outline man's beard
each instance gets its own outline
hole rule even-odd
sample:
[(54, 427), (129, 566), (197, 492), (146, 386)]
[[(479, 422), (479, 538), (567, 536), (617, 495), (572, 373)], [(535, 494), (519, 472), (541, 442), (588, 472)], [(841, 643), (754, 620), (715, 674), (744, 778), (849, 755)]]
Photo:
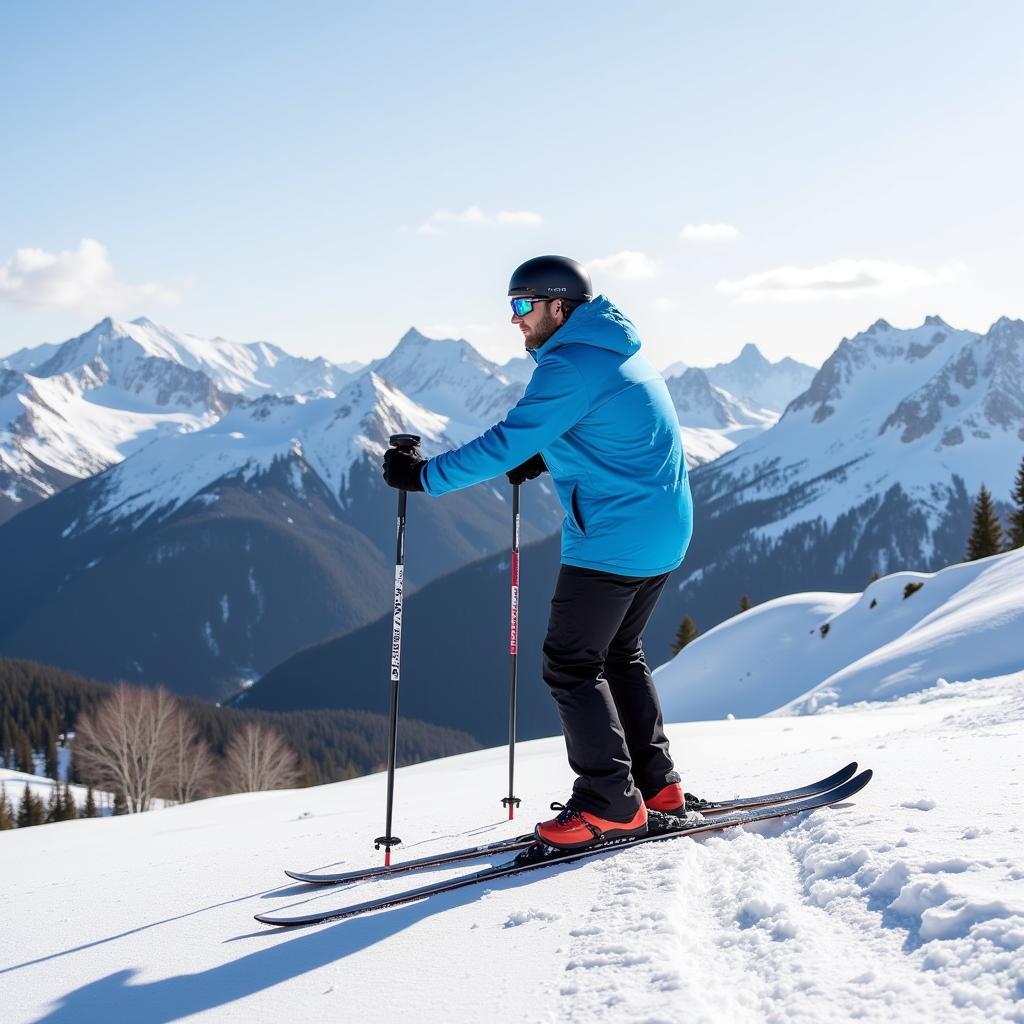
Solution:
[(531, 334), (524, 337), (525, 347), (529, 350), (535, 350), (539, 348), (559, 329), (561, 325), (550, 312), (550, 306), (545, 304), (543, 316), (533, 328)]

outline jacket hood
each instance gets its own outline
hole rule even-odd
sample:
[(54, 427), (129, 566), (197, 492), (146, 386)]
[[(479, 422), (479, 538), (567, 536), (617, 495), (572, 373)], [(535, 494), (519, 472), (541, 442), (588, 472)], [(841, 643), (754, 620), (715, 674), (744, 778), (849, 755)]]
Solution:
[(537, 350), (530, 350), (531, 355), (538, 360), (548, 353), (568, 344), (583, 344), (608, 350), (626, 356), (632, 355), (639, 350), (641, 343), (634, 324), (602, 293), (575, 310), (568, 321)]

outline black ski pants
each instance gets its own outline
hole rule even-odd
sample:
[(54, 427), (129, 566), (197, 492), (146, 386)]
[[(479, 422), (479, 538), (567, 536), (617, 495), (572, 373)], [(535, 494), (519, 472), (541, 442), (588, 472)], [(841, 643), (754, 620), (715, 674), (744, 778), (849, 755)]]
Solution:
[(669, 575), (646, 578), (630, 577), (562, 564), (556, 585), (543, 652), (543, 674), (558, 707), (570, 765), (577, 776), (569, 805), (619, 822), (632, 818), (643, 799), (654, 795), (668, 783), (681, 781), (672, 764), (659, 701), (642, 648), (642, 635)]

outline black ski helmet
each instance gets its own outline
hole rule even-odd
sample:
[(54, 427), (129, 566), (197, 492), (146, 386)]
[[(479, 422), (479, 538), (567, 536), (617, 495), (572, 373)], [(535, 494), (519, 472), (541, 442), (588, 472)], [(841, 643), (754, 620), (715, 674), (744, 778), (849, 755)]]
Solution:
[(567, 257), (554, 255), (534, 257), (520, 265), (514, 272), (509, 284), (508, 296), (515, 297), (563, 298), (569, 300), (587, 302), (593, 298), (592, 284), (588, 272), (580, 263)]

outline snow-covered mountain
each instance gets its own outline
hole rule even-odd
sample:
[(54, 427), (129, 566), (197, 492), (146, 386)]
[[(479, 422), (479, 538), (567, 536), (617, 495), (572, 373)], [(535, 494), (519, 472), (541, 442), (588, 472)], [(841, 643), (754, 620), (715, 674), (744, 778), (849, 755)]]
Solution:
[(0, 521), (47, 497), (74, 480), (90, 477), (164, 435), (197, 431), (212, 425), (237, 402), (266, 395), (330, 395), (350, 377), (348, 373), (322, 359), (297, 358), (264, 341), (246, 345), (177, 333), (143, 318), (127, 323), (106, 318), (82, 335), (63, 344), (24, 349), (0, 361)]
[(791, 401), (808, 387), (816, 372), (815, 368), (787, 357), (773, 363), (766, 359), (754, 343), (746, 343), (736, 359), (705, 369), (712, 383), (728, 392), (750, 407), (765, 409), (781, 413)]
[(422, 435), (424, 452), (446, 450), (452, 443), (445, 433), (446, 419), (410, 400), (371, 371), (346, 385), (337, 396), (308, 399), (301, 396), (266, 397), (237, 407), (211, 427), (198, 433), (174, 435), (147, 447), (95, 480), (91, 500), (81, 518), (69, 527), (69, 535), (88, 531), (100, 524), (127, 523), (136, 527), (152, 516), (164, 519), (192, 500), (211, 506), (218, 501), (216, 486), (222, 481), (248, 483), (270, 472), (276, 463), (287, 465), (293, 493), (299, 499), (305, 496), (305, 477), (311, 473), (343, 509), (347, 505), (349, 480), (354, 463), (364, 459), (379, 460), (387, 447), (390, 434), (407, 431)]
[(205, 374), (220, 391), (254, 398), (267, 394), (286, 395), (334, 391), (351, 375), (322, 358), (312, 359), (292, 356), (269, 342), (237, 343), (221, 338), (205, 339), (157, 325), (145, 316), (126, 322), (106, 318), (84, 334), (61, 345), (35, 372), (36, 376), (51, 376), (102, 363), (111, 382), (129, 387), (140, 362), (149, 359), (160, 359)]
[(745, 440), (773, 426), (778, 421), (778, 414), (764, 409), (751, 409), (725, 390), (712, 384), (706, 372), (697, 368), (689, 368), (680, 375), (667, 378), (667, 386), (679, 417), (687, 463), (690, 468), (712, 460), (733, 449)]
[[(521, 396), (535, 364), (524, 356), (500, 366), (486, 359), (464, 340), (430, 339), (411, 327), (388, 356), (364, 366), (295, 357), (266, 342), (239, 344), (220, 338), (206, 339), (160, 326), (143, 317), (128, 323), (107, 318), (80, 336), (60, 344), (24, 348), (0, 361), (0, 522), (48, 497), (74, 481), (94, 476), (162, 436), (205, 430), (236, 405), (271, 397), (312, 399), (333, 396), (348, 382), (371, 372), (444, 421), (444, 435), (453, 446), (467, 441), (500, 419)], [(712, 460), (775, 421), (773, 414), (740, 401), (697, 372), (671, 380), (690, 467)]]
[(936, 573), (899, 572), (872, 582), (861, 594), (797, 593), (774, 599), (731, 618), (696, 639), (655, 673), (667, 718), (674, 720), (722, 719), (730, 714), (745, 717), (774, 713), (818, 713), (860, 701), (891, 700), (936, 684), (936, 680), (999, 676), (1024, 668), (1024, 548), (980, 560), (952, 565)]
[(671, 611), (675, 618), (691, 608), (701, 628), (713, 624), (735, 609), (744, 591), (757, 601), (802, 589), (860, 588), (873, 572), (937, 569), (963, 557), (973, 500), (983, 482), (1005, 508), (1024, 442), (1024, 322), (1002, 319), (983, 335), (953, 328), (931, 316), (919, 327), (903, 331), (881, 321), (851, 339), (844, 339), (803, 395), (793, 401), (777, 425), (712, 463), (696, 469), (691, 478), (699, 522)]
[(680, 419), (689, 468), (712, 461), (775, 424), (788, 403), (805, 390), (815, 373), (814, 368), (787, 358), (771, 364), (753, 344), (747, 344), (735, 360), (702, 369), (677, 361), (663, 370)]
[(445, 417), (447, 434), (457, 445), (470, 440), (492, 424), (499, 422), (523, 394), (524, 384), (506, 375), (499, 366), (486, 359), (467, 340), (430, 339), (411, 327), (387, 357), (370, 364), (368, 371), (374, 372), (420, 404)]
[[(380, 478), (380, 458), (392, 432), (421, 433), (427, 455), (451, 446), (446, 418), (422, 407), (371, 371), (349, 382), (335, 397), (269, 396), (238, 404), (206, 430), (161, 437), (105, 471), (69, 488), (0, 526), (0, 556), (7, 586), (0, 592), (0, 650), (109, 679), (163, 681), (178, 691), (220, 699), (301, 648), (372, 620), (392, 603), (395, 494)], [(506, 489), (497, 485), (458, 493), (441, 503), (422, 495), (410, 503), (406, 580), (409, 593), (438, 575), (506, 547), (510, 530)], [(561, 518), (551, 493), (536, 487), (524, 496), (524, 541), (555, 531)]]

